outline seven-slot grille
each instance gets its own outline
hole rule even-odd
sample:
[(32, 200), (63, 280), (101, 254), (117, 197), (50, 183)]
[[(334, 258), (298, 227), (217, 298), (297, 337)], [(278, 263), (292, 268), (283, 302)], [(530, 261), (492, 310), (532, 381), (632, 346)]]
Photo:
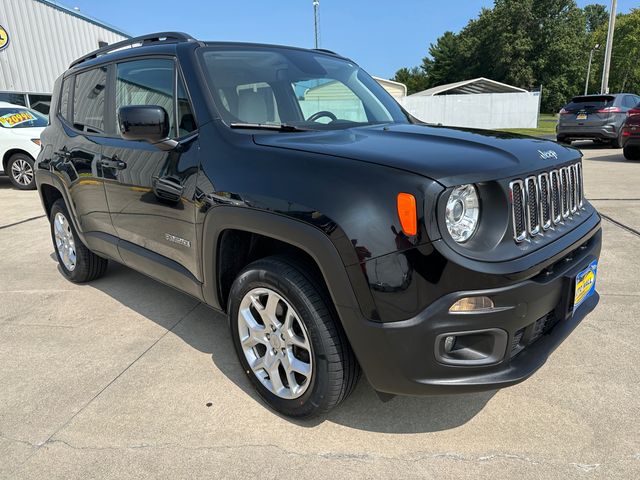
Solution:
[(538, 175), (512, 181), (509, 186), (511, 198), (511, 212), (513, 220), (513, 229), (515, 242), (520, 242), (540, 234), (556, 225), (569, 219), (583, 207), (583, 179), (581, 162), (575, 164), (548, 172), (544, 172)]

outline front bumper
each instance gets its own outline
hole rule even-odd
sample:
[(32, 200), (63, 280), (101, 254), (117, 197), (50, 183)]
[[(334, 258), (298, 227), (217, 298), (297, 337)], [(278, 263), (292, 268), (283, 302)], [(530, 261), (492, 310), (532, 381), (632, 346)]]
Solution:
[[(503, 287), (483, 290), (459, 291), (440, 298), (419, 314), (407, 320), (386, 323), (367, 321), (361, 317), (349, 323), (348, 335), (368, 380), (377, 391), (394, 394), (417, 395), (461, 393), (496, 389), (516, 384), (529, 377), (543, 365), (548, 357), (598, 303), (599, 298), (596, 292), (573, 312), (573, 299), (576, 275), (600, 256), (602, 231), (598, 227), (596, 231), (567, 251), (564, 256), (535, 276)], [(479, 366), (466, 366), (445, 364), (438, 360), (437, 344), (444, 334), (496, 329), (506, 333), (506, 341), (495, 364)], [(486, 313), (470, 314), (450, 314), (449, 307), (462, 297), (481, 295), (492, 298), (498, 310)]]

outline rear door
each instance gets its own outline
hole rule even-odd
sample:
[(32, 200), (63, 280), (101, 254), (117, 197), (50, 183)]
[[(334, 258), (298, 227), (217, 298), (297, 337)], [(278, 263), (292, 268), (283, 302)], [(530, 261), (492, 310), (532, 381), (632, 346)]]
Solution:
[(150, 275), (191, 292), (189, 284), (200, 280), (195, 223), (196, 206), (194, 202), (195, 187), (198, 170), (198, 144), (195, 121), (183, 80), (178, 71), (175, 59), (166, 57), (150, 57), (117, 63), (114, 67), (112, 95), (113, 122), (120, 107), (132, 105), (157, 105), (167, 110), (171, 123), (171, 137), (180, 140), (179, 147), (169, 151), (142, 141), (130, 141), (118, 137), (106, 142), (102, 152), (102, 168), (105, 174), (105, 188), (112, 221), (118, 235), (120, 255), (127, 264)]
[(51, 167), (67, 183), (74, 211), (89, 247), (93, 250), (118, 259), (115, 231), (108, 210), (100, 161), (104, 142), (108, 135), (105, 118), (106, 92), (108, 73), (107, 65), (89, 69), (65, 78), (62, 87), (58, 116), (61, 127), (52, 142), (55, 146), (51, 160)]
[(575, 97), (568, 105), (564, 107), (560, 120), (562, 126), (571, 127), (598, 127), (603, 126), (610, 122), (610, 117), (615, 109), (615, 96), (611, 95), (593, 95), (589, 96)]

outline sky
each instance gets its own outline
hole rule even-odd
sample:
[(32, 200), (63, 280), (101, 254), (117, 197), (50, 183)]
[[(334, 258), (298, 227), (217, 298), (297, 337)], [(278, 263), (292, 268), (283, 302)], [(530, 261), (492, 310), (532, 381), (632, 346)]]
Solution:
[[(320, 0), (320, 47), (329, 49), (351, 58), (372, 75), (391, 78), (400, 67), (419, 65), (427, 52), (428, 46), (447, 30), (458, 32), (472, 18), (477, 16), (482, 7), (491, 7), (494, 0)], [(79, 7), (82, 12), (112, 25), (132, 35), (139, 35), (160, 31), (183, 31), (201, 40), (220, 40), (283, 44), (304, 47), (314, 47), (313, 0), (57, 0), (68, 7)], [(623, 13), (638, 5), (638, 0), (618, 0), (618, 11)], [(578, 0), (579, 7), (593, 2), (610, 6), (610, 1)]]

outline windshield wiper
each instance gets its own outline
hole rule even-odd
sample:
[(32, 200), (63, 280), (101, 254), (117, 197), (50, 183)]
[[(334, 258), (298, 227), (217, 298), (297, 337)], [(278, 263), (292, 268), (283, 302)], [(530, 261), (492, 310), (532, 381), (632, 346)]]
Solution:
[(256, 129), (271, 130), (283, 132), (300, 132), (309, 131), (310, 129), (301, 128), (293, 125), (285, 124), (272, 124), (250, 123), (231, 123), (229, 127), (236, 129)]

